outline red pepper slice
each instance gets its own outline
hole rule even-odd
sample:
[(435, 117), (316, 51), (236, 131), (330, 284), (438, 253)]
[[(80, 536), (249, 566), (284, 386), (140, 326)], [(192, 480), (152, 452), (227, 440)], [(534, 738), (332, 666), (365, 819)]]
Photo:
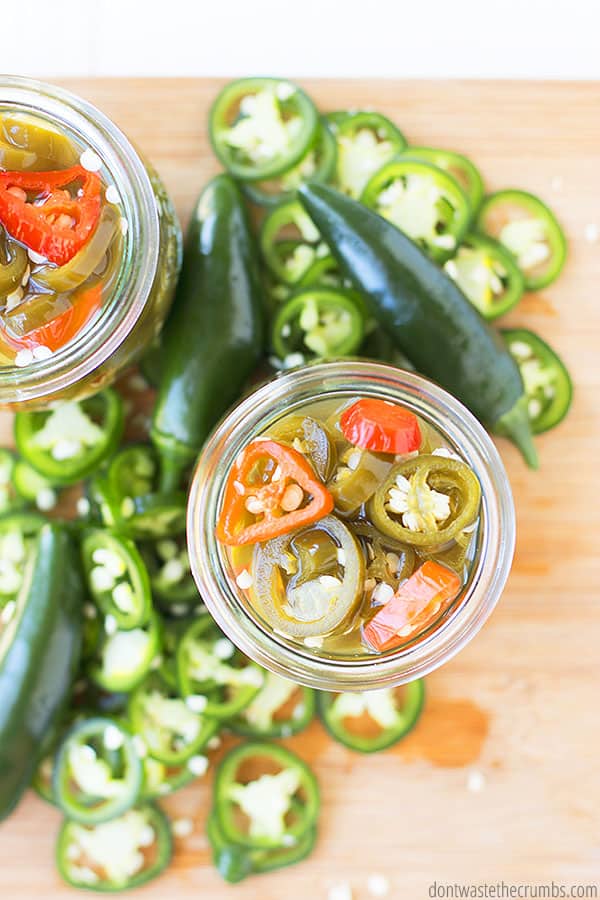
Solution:
[(71, 298), (71, 305), (46, 323), (23, 334), (18, 335), (6, 328), (6, 323), (0, 329), (0, 336), (6, 344), (15, 350), (24, 349), (33, 349), (39, 346), (45, 346), (54, 352), (61, 348), (74, 338), (100, 308), (102, 303), (102, 284), (98, 284), (79, 292)]
[[(102, 182), (99, 176), (78, 165), (68, 169), (42, 172), (0, 172), (0, 221), (12, 237), (57, 265), (64, 265), (81, 249), (97, 226), (102, 205)], [(78, 188), (75, 193), (65, 190), (69, 186)]]
[(431, 560), (425, 562), (398, 589), (394, 595), (364, 627), (363, 638), (370, 647), (380, 652), (389, 650), (405, 644), (428, 628), (442, 613), (457, 596), (461, 588), (461, 580), (455, 572)]
[(344, 411), (340, 419), (340, 425), (342, 432), (348, 441), (359, 448), (376, 452), (405, 455), (419, 449), (422, 439), (418, 421), (415, 415), (399, 405), (376, 398), (364, 398), (356, 402)]
[[(216, 529), (216, 536), (224, 544), (235, 546), (262, 542), (315, 522), (332, 511), (334, 504), (333, 497), (324, 485), (315, 478), (314, 470), (306, 458), (293, 448), (269, 439), (256, 439), (243, 450), (232, 468), (226, 485), (222, 510)], [(301, 498), (297, 488), (302, 490)]]

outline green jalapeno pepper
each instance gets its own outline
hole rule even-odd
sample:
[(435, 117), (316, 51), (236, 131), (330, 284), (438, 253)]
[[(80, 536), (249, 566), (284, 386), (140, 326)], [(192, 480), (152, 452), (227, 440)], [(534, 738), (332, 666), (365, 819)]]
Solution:
[(482, 201), (484, 193), (484, 183), (480, 172), (471, 160), (462, 154), (453, 151), (420, 146), (409, 146), (405, 152), (404, 156), (425, 161), (449, 173), (459, 184), (468, 198), (472, 215), (476, 215)]
[(524, 382), (529, 416), (533, 433), (538, 434), (547, 431), (560, 423), (568, 413), (572, 401), (573, 387), (569, 372), (560, 358), (552, 348), (536, 334), (525, 329), (504, 329), (502, 334), (509, 351), (518, 364)]
[(14, 241), (9, 239), (4, 227), (0, 224), (0, 302), (4, 302), (5, 298), (19, 289), (27, 272), (29, 261), (25, 248)]
[(216, 627), (211, 616), (203, 615), (191, 624), (182, 637), (177, 648), (177, 675), (180, 694), (189, 703), (199, 702), (207, 715), (220, 719), (227, 719), (241, 712), (257, 694), (264, 682), (264, 674), (260, 667), (246, 659)]
[(274, 180), (262, 182), (250, 182), (242, 183), (243, 193), (253, 202), (259, 205), (268, 207), (292, 200), (299, 185), (307, 180), (325, 182), (329, 180), (335, 169), (337, 150), (336, 141), (330, 129), (326, 119), (322, 117), (313, 143), (304, 156), (297, 164)]
[[(170, 766), (180, 766), (197, 757), (218, 730), (217, 720), (205, 714), (204, 710), (183, 699), (156, 674), (152, 674), (146, 681), (137, 688), (131, 696), (128, 707), (129, 718), (132, 729), (142, 740), (153, 758)], [(189, 770), (193, 772), (193, 762)]]
[(143, 779), (143, 768), (131, 734), (117, 720), (106, 717), (92, 717), (76, 723), (66, 735), (57, 751), (53, 774), (53, 795), (57, 804), (69, 819), (87, 825), (93, 825), (113, 819), (135, 805), (140, 797)]
[(406, 352), (418, 370), (447, 389), (493, 430), (510, 438), (520, 449), (528, 465), (535, 468), (538, 463), (527, 414), (523, 385), (519, 370), (500, 337), (482, 319), (453, 281), (404, 234), (390, 223), (355, 201), (323, 185), (304, 185), (299, 190), (300, 200), (313, 218), (327, 243), (331, 246), (343, 272), (361, 294), (370, 312), (394, 339), (400, 350)]
[(396, 744), (416, 725), (423, 709), (425, 692), (424, 681), (419, 679), (397, 688), (376, 690), (365, 692), (343, 693), (318, 692), (317, 699), (319, 714), (327, 730), (335, 740), (352, 750), (364, 753), (378, 752)]
[(386, 165), (374, 174), (365, 187), (361, 197), (362, 203), (392, 223), (420, 246), (436, 261), (444, 261), (453, 255), (467, 230), (471, 216), (469, 201), (459, 184), (449, 173), (426, 162), (401, 156)]
[(142, 682), (152, 667), (154, 660), (160, 655), (161, 641), (159, 620), (155, 613), (151, 613), (149, 620), (144, 626), (127, 630), (119, 629), (115, 617), (109, 614), (105, 619), (103, 624), (104, 630), (93, 658), (88, 666), (88, 676), (95, 685), (109, 692), (129, 692)]
[[(14, 583), (14, 598), (3, 605), (0, 614), (0, 820), (10, 813), (29, 784), (37, 765), (62, 717), (78, 662), (81, 642), (81, 608), (83, 589), (75, 547), (67, 531), (61, 526), (48, 524), (42, 526), (26, 554), (24, 567), (19, 574), (20, 584)], [(0, 520), (4, 559), (7, 553), (6, 542), (10, 535), (23, 537), (26, 519), (21, 518), (20, 531), (15, 529), (17, 518), (11, 516), (12, 524), (5, 532)], [(8, 555), (16, 556), (17, 542), (12, 536), (13, 545)]]
[[(318, 785), (314, 774), (302, 760), (289, 750), (277, 744), (266, 742), (248, 742), (232, 749), (219, 765), (214, 782), (214, 808), (219, 828), (226, 840), (244, 847), (264, 849), (292, 846), (316, 823), (320, 805)], [(247, 828), (243, 828), (237, 814), (239, 810), (243, 812), (248, 823)], [(247, 774), (253, 763), (260, 774), (252, 778)]]
[(465, 237), (455, 256), (444, 264), (445, 271), (457, 284), (470, 302), (474, 305), (485, 319), (492, 320), (506, 313), (516, 305), (522, 297), (524, 289), (524, 277), (511, 253), (498, 242), (482, 235), (470, 234)]
[(133, 538), (141, 540), (173, 536), (185, 531), (185, 494), (179, 490), (160, 491), (160, 467), (157, 453), (151, 445), (133, 445), (119, 451), (109, 462), (107, 471), (93, 479), (90, 489), (91, 498), (105, 525)]
[(354, 613), (362, 595), (364, 568), (363, 556), (351, 531), (335, 516), (328, 515), (313, 524), (294, 533), (281, 536), (257, 545), (254, 552), (254, 581), (252, 589), (258, 608), (271, 627), (293, 637), (308, 638), (325, 634), (337, 628)]
[(93, 471), (112, 453), (121, 438), (124, 418), (122, 401), (119, 395), (110, 388), (82, 401), (65, 401), (48, 410), (37, 412), (17, 412), (14, 421), (15, 442), (20, 453), (28, 463), (42, 475), (58, 484), (71, 484), (85, 477)]
[(294, 295), (280, 307), (272, 323), (271, 339), (274, 352), (283, 361), (291, 354), (301, 353), (323, 358), (351, 355), (357, 351), (364, 337), (364, 319), (361, 309), (352, 293), (348, 291), (314, 286)]
[(58, 837), (56, 849), (56, 859), (58, 870), (65, 882), (73, 887), (101, 892), (117, 892), (139, 887), (157, 877), (169, 864), (172, 854), (172, 836), (169, 821), (160, 809), (152, 805), (144, 805), (127, 811), (115, 819), (95, 825), (86, 825), (67, 819), (63, 822)]
[(105, 530), (95, 529), (85, 532), (81, 545), (83, 567), (89, 592), (105, 616), (112, 615), (119, 629), (126, 630), (142, 627), (148, 620), (152, 605), (152, 601), (149, 576), (145, 564), (134, 543), (128, 539), (111, 533)]
[(261, 358), (263, 349), (263, 298), (253, 238), (243, 200), (238, 187), (229, 176), (220, 175), (213, 179), (201, 194), (188, 231), (183, 267), (173, 307), (165, 327), (162, 344), (161, 381), (152, 421), (151, 437), (161, 456), (162, 471), (161, 490), (171, 490), (179, 485), (182, 473), (194, 460), (210, 431), (229, 406), (238, 398), (241, 390)]
[(381, 114), (373, 111), (335, 111), (327, 117), (337, 142), (336, 183), (342, 191), (355, 198), (359, 198), (370, 177), (406, 148), (406, 140), (397, 127), (387, 118)]
[(215, 867), (224, 880), (230, 883), (237, 883), (250, 874), (258, 874), (286, 867), (305, 859), (313, 850), (316, 842), (317, 832), (316, 827), (308, 828), (293, 845), (261, 849), (244, 847), (227, 840), (220, 827), (217, 815), (213, 809), (208, 818), (207, 825), (207, 834)]
[(269, 429), (268, 436), (279, 442), (284, 442), (292, 445), (294, 449), (303, 454), (310, 462), (319, 478), (323, 481), (327, 481), (335, 467), (337, 455), (334, 440), (325, 425), (309, 416), (299, 415), (295, 416), (286, 416), (282, 421), (274, 423)]
[(0, 116), (0, 168), (9, 171), (50, 171), (63, 168), (67, 169), (76, 164), (79, 158), (79, 151), (67, 136), (48, 125), (25, 114), (5, 114)]
[(313, 283), (318, 269), (319, 274), (334, 265), (329, 248), (322, 240), (318, 231), (298, 201), (291, 201), (273, 208), (263, 220), (260, 233), (260, 247), (266, 265), (273, 275), (284, 284), (297, 286), (301, 284)]
[(479, 482), (472, 470), (462, 461), (444, 456), (422, 454), (395, 465), (370, 501), (369, 509), (373, 523), (380, 531), (409, 545), (421, 548), (442, 545), (454, 539), (466, 528), (474, 523), (478, 515), (481, 493)]
[(264, 684), (248, 706), (226, 724), (234, 733), (254, 738), (285, 738), (301, 732), (310, 724), (315, 712), (315, 692), (309, 688), (304, 687), (271, 672), (266, 672)]
[(313, 103), (303, 91), (291, 82), (274, 78), (244, 78), (230, 83), (220, 92), (211, 109), (209, 119), (209, 134), (214, 151), (221, 162), (237, 180), (254, 182), (274, 178), (288, 171), (302, 159), (314, 140), (319, 124), (318, 113)]
[(477, 224), (479, 229), (499, 241), (513, 254), (525, 278), (525, 286), (527, 290), (535, 291), (547, 286), (557, 278), (566, 260), (567, 244), (565, 236), (554, 214), (539, 198), (525, 191), (514, 189), (507, 189), (492, 194), (485, 198), (480, 210)]

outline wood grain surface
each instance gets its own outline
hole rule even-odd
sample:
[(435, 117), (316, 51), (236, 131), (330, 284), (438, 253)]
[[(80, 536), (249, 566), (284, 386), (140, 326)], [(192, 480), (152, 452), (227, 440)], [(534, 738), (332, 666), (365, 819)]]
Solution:
[[(512, 447), (500, 442), (517, 503), (518, 539), (514, 568), (500, 605), (480, 635), (453, 661), (428, 679), (428, 704), (417, 730), (397, 749), (369, 758), (354, 755), (330, 741), (317, 723), (290, 743), (315, 769), (322, 785), (323, 809), (318, 849), (305, 864), (232, 887), (222, 884), (210, 864), (204, 826), (210, 795), (210, 776), (164, 804), (174, 814), (194, 818), (193, 835), (177, 841), (173, 864), (166, 875), (138, 893), (146, 898), (293, 900), (326, 898), (332, 883), (348, 881), (355, 900), (367, 900), (369, 875), (382, 874), (390, 880), (389, 898), (425, 900), (433, 883), (525, 883), (600, 884), (600, 651), (600, 499), (598, 489), (600, 442), (600, 243), (586, 239), (586, 225), (600, 223), (600, 84), (578, 83), (304, 81), (304, 85), (323, 110), (373, 105), (394, 119), (413, 143), (453, 148), (473, 156), (491, 189), (517, 185), (539, 194), (553, 206), (570, 240), (570, 257), (561, 280), (540, 294), (528, 296), (506, 322), (533, 328), (560, 351), (574, 376), (575, 398), (571, 415), (561, 427), (538, 441), (542, 469), (529, 473)], [(185, 222), (200, 187), (217, 168), (207, 138), (207, 110), (221, 82), (186, 80), (71, 81), (65, 85), (98, 105), (126, 131), (157, 166)], [(0, 895), (8, 900), (67, 900), (75, 895), (56, 876), (52, 852), (60, 816), (32, 795), (27, 797), (15, 815), (0, 827)], [(0, 426), (9, 432), (6, 415)]]

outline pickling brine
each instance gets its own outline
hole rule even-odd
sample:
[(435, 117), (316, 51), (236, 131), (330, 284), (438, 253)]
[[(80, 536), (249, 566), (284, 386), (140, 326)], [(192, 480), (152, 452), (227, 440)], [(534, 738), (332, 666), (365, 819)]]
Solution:
[(397, 650), (417, 642), (440, 626), (460, 601), (477, 548), (481, 489), (477, 476), (437, 430), (404, 407), (385, 399), (347, 397), (313, 401), (274, 422), (239, 453), (227, 480), (216, 530), (217, 538), (226, 548), (235, 581), (264, 625), (295, 644), (340, 657), (363, 657)]

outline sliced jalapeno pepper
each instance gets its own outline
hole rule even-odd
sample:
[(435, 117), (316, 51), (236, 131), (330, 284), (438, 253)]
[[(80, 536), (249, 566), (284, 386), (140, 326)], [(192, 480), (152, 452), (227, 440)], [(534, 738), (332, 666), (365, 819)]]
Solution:
[(335, 505), (335, 511), (344, 516), (350, 516), (355, 513), (368, 501), (389, 471), (392, 464), (392, 458), (377, 454), (355, 447), (346, 450), (340, 458), (338, 467), (328, 484), (328, 488), (333, 496)]
[(484, 199), (477, 221), (479, 229), (496, 239), (512, 253), (524, 275), (526, 290), (535, 291), (547, 286), (557, 278), (564, 264), (567, 253), (567, 244), (565, 236), (554, 214), (539, 198), (525, 191), (514, 189), (507, 189), (491, 194)]
[(560, 358), (552, 348), (536, 334), (525, 329), (506, 329), (501, 331), (509, 351), (518, 364), (523, 381), (527, 398), (527, 407), (533, 433), (537, 434), (547, 431), (560, 423), (568, 413), (572, 401), (573, 387), (569, 372)]
[(144, 774), (144, 781), (142, 797), (145, 801), (167, 796), (186, 786), (194, 780), (196, 776), (186, 764), (174, 766), (168, 765), (147, 755), (143, 760)]
[(228, 725), (236, 734), (259, 738), (285, 738), (303, 731), (310, 723), (315, 713), (315, 692), (309, 688), (304, 687), (271, 672), (266, 672), (263, 686), (247, 707), (237, 716), (229, 721)]
[(466, 195), (458, 183), (448, 172), (422, 161), (399, 157), (376, 172), (365, 187), (361, 199), (364, 204), (391, 222), (425, 250), (435, 261), (443, 261), (452, 256), (467, 231), (471, 215), (469, 203)]
[(513, 256), (502, 244), (488, 237), (470, 233), (463, 241), (455, 256), (444, 264), (445, 271), (458, 285), (469, 300), (479, 311), (485, 319), (492, 320), (506, 313), (516, 305), (522, 297), (525, 285), (524, 277)]
[(297, 189), (301, 183), (307, 180), (322, 182), (328, 181), (333, 173), (336, 165), (337, 148), (335, 139), (325, 118), (321, 118), (314, 142), (303, 157), (297, 164), (274, 180), (262, 182), (248, 182), (243, 184), (242, 189), (245, 195), (253, 202), (259, 205), (268, 207), (293, 200)]
[(106, 717), (94, 717), (76, 723), (64, 738), (57, 752), (53, 775), (53, 794), (57, 803), (67, 817), (74, 821), (89, 825), (101, 823), (119, 816), (136, 804), (141, 792), (143, 777), (143, 767), (131, 734), (116, 720)]
[(4, 228), (0, 224), (0, 302), (4, 302), (7, 298), (21, 287), (24, 277), (26, 281), (29, 262), (27, 253), (24, 247), (9, 238)]
[(101, 637), (96, 653), (88, 668), (89, 679), (96, 685), (105, 690), (112, 692), (126, 692), (134, 689), (146, 676), (160, 652), (161, 642), (159, 620), (155, 613), (151, 613), (149, 620), (143, 627), (126, 630), (119, 629), (114, 616), (108, 615), (104, 622), (104, 633)]
[(9, 450), (0, 447), (0, 516), (14, 511), (24, 506), (22, 495), (15, 489), (14, 476), (17, 461), (14, 454)]
[(449, 173), (459, 184), (468, 198), (472, 215), (476, 215), (482, 201), (484, 193), (484, 183), (480, 172), (471, 160), (458, 152), (436, 148), (417, 146), (410, 146), (405, 153), (406, 157), (423, 160)]
[(87, 476), (113, 451), (120, 439), (123, 427), (123, 405), (120, 397), (114, 390), (108, 389), (84, 400), (62, 402), (50, 410), (37, 412), (16, 412), (14, 430), (17, 447), (22, 456), (42, 475), (58, 484), (71, 484)]
[(186, 605), (191, 608), (200, 605), (202, 601), (191, 572), (185, 537), (185, 535), (178, 535), (145, 542), (140, 548), (148, 570), (153, 595), (166, 612), (173, 605)]
[(0, 120), (0, 169), (11, 171), (16, 170), (45, 171), (72, 167), (79, 161), (79, 151), (66, 135), (56, 130), (47, 124), (42, 125), (40, 121), (24, 114), (1, 115)]
[(230, 83), (219, 94), (210, 111), (209, 130), (212, 146), (221, 163), (239, 180), (254, 182), (274, 178), (288, 171), (302, 159), (313, 142), (319, 123), (318, 113), (312, 101), (301, 89), (291, 82), (274, 78), (244, 78)]
[(322, 423), (308, 416), (298, 415), (296, 416), (286, 416), (281, 422), (277, 422), (269, 428), (269, 434), (274, 440), (291, 444), (295, 450), (308, 458), (319, 478), (323, 481), (327, 481), (335, 468), (336, 458), (336, 450), (333, 437)]
[[(214, 806), (219, 827), (226, 840), (242, 846), (261, 849), (291, 846), (316, 824), (320, 804), (318, 785), (314, 774), (302, 760), (289, 750), (279, 745), (266, 742), (248, 742), (232, 749), (222, 761), (217, 771), (214, 786)], [(247, 829), (239, 821), (238, 812), (245, 813)]]
[(316, 268), (321, 274), (323, 269), (336, 266), (327, 246), (321, 239), (318, 231), (298, 201), (292, 201), (273, 208), (263, 221), (260, 234), (260, 247), (266, 265), (276, 278), (288, 285), (296, 285), (314, 281)]
[(93, 499), (99, 510), (104, 524), (132, 538), (141, 540), (168, 537), (183, 533), (185, 529), (185, 513), (186, 497), (182, 491), (159, 492), (159, 465), (156, 451), (149, 445), (133, 445), (120, 450), (110, 462), (106, 473), (94, 479), (90, 489)]
[(44, 518), (33, 513), (21, 512), (14, 512), (0, 517), (0, 611), (10, 603), (15, 601), (23, 582), (27, 561), (34, 546), (36, 537), (45, 522)]
[(340, 189), (354, 198), (358, 198), (372, 175), (406, 148), (406, 140), (397, 127), (387, 118), (379, 113), (371, 111), (336, 111), (327, 117), (337, 142), (336, 182)]
[(111, 533), (105, 530), (93, 529), (84, 535), (81, 545), (83, 565), (88, 588), (94, 600), (105, 615), (113, 617), (119, 629), (126, 630), (142, 627), (149, 619), (152, 603), (149, 576), (144, 562), (132, 540)]
[(454, 539), (476, 520), (479, 510), (481, 491), (478, 479), (470, 468), (462, 461), (438, 455), (425, 454), (404, 461), (394, 466), (383, 483), (374, 494), (369, 505), (372, 521), (380, 531), (409, 545), (419, 547), (440, 546)]
[(110, 821), (90, 826), (65, 819), (59, 832), (56, 850), (57, 867), (64, 880), (73, 887), (101, 892), (117, 892), (138, 887), (157, 877), (169, 864), (172, 854), (172, 836), (169, 822), (164, 813), (155, 806), (146, 805), (130, 810)]
[(214, 736), (218, 729), (218, 722), (204, 713), (204, 703), (196, 705), (182, 698), (155, 674), (138, 687), (131, 696), (128, 708), (132, 730), (139, 736), (148, 748), (148, 752), (153, 758), (170, 766), (179, 766), (191, 760), (203, 750), (210, 738)]
[(227, 719), (241, 712), (257, 694), (264, 682), (264, 671), (239, 653), (231, 642), (217, 629), (211, 616), (203, 615), (189, 626), (177, 646), (177, 672), (179, 691), (188, 703), (201, 705), (207, 715), (220, 719)]
[(304, 638), (323, 635), (337, 628), (354, 613), (362, 595), (364, 568), (363, 556), (350, 530), (336, 516), (328, 515), (317, 522), (290, 535), (286, 535), (257, 546), (254, 554), (252, 591), (258, 608), (271, 627), (275, 628), (290, 636)]
[(282, 846), (278, 848), (261, 849), (244, 847), (227, 840), (220, 827), (217, 815), (213, 810), (209, 816), (207, 823), (207, 834), (211, 848), (215, 867), (224, 880), (230, 883), (237, 883), (250, 874), (258, 874), (289, 866), (306, 858), (313, 850), (316, 842), (317, 832), (315, 827), (310, 828), (291, 846)]
[(274, 352), (282, 361), (291, 354), (300, 353), (324, 358), (351, 355), (357, 351), (363, 341), (365, 324), (363, 314), (352, 292), (315, 286), (304, 290), (293, 296), (280, 307), (272, 323), (271, 339)]
[(378, 752), (396, 744), (415, 726), (423, 709), (425, 690), (423, 680), (416, 680), (396, 688), (363, 692), (343, 693), (318, 692), (317, 700), (320, 717), (331, 736), (349, 749), (364, 753)]
[(365, 587), (371, 582), (390, 584), (394, 589), (414, 571), (416, 560), (416, 554), (412, 547), (378, 531), (372, 523), (354, 523), (352, 529), (354, 534), (359, 540), (364, 550), (366, 561), (366, 576)]
[[(34, 502), (40, 511), (44, 512), (53, 508), (58, 501), (57, 486), (55, 482), (43, 476), (26, 461), (19, 459), (14, 466), (13, 477), (13, 485), (20, 497), (27, 502)], [(1, 456), (2, 452), (0, 449), (0, 484), (1, 482)]]

